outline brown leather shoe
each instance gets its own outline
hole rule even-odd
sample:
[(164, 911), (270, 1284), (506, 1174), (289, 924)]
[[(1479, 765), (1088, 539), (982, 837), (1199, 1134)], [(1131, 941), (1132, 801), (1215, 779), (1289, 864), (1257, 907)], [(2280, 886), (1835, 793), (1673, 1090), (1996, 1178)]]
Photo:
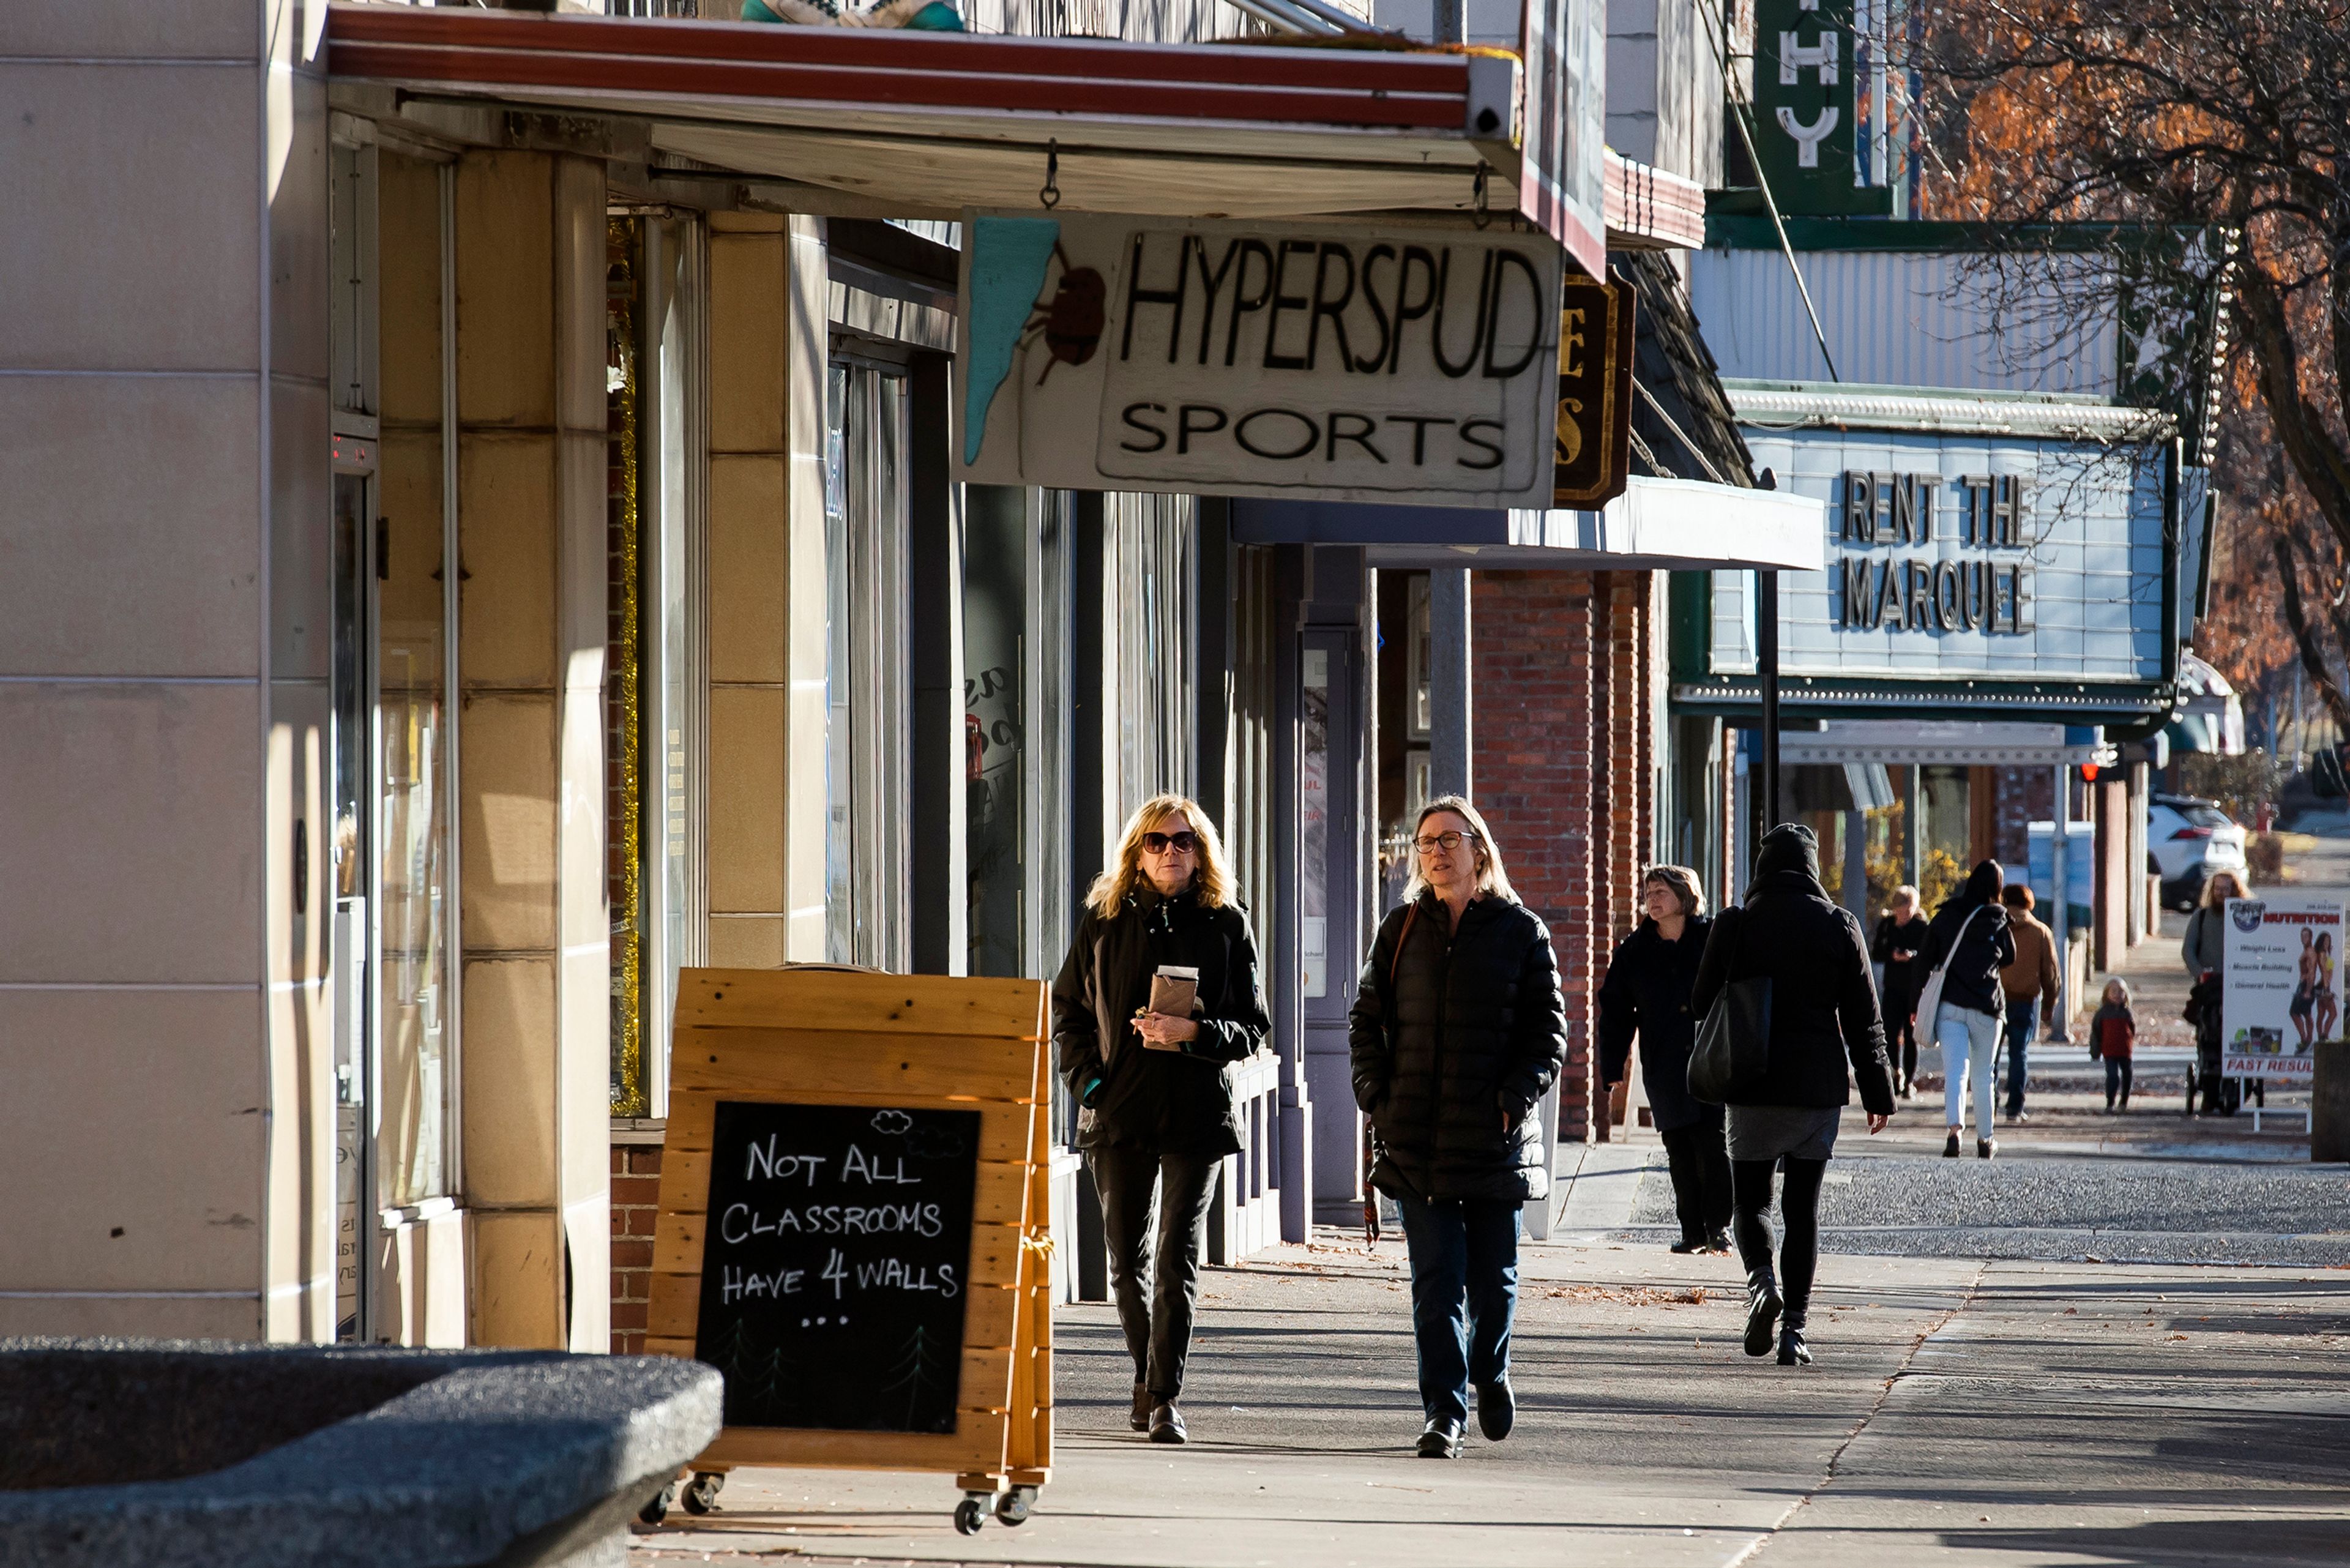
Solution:
[(1188, 1437), (1184, 1422), (1180, 1411), (1171, 1401), (1155, 1404), (1149, 1415), (1149, 1435), (1150, 1442), (1179, 1445), (1186, 1443)]
[(1140, 1383), (1134, 1385), (1129, 1421), (1130, 1428), (1137, 1432), (1148, 1432), (1150, 1426), (1150, 1417), (1153, 1401), (1146, 1386)]

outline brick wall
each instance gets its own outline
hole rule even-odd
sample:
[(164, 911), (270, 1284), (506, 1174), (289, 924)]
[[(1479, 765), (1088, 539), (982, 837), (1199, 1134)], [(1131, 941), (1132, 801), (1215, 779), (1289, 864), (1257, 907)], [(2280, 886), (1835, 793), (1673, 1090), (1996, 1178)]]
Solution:
[(2053, 770), (2047, 767), (2001, 766), (1987, 770), (1993, 782), (1995, 825), (1993, 855), (2010, 872), (2009, 880), (2022, 880), (2022, 869), (2027, 864), (2029, 822), (2052, 819), (2054, 805)]
[(649, 1288), (653, 1259), (654, 1220), (658, 1205), (661, 1149), (660, 1143), (623, 1143), (617, 1132), (610, 1152), (611, 1352), (636, 1355), (643, 1353), (649, 1309)]
[(1560, 1139), (1572, 1144), (1592, 1137), (1596, 986), (1617, 937), (1628, 927), (1656, 812), (1658, 721), (1653, 703), (1653, 585), (1648, 573), (1478, 573), (1472, 574), (1477, 795), (1503, 845), (1517, 892), (1551, 928), (1565, 991), (1569, 1050), (1563, 1079)]

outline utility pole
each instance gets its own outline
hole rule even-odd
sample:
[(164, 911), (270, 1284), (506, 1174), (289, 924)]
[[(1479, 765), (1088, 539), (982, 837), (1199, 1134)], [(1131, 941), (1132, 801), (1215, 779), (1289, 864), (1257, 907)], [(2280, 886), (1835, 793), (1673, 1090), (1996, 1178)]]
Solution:
[(1766, 833), (1781, 822), (1779, 680), (1779, 619), (1778, 587), (1775, 570), (1758, 570), (1754, 573), (1757, 606), (1757, 668), (1761, 687), (1762, 833)]

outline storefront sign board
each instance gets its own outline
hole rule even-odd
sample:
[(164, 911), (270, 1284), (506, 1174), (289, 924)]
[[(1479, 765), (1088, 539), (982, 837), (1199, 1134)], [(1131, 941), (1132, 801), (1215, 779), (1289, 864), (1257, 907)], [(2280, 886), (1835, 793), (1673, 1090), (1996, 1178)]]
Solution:
[[(1827, 502), (1825, 571), (1781, 574), (1781, 668), (1788, 675), (1932, 681), (2062, 680), (2100, 684), (2148, 683), (2164, 679), (2165, 605), (2172, 563), (2164, 550), (2165, 511), (2158, 449), (2101, 448), (2085, 443), (1950, 434), (1828, 430), (1769, 433), (1749, 426), (1744, 432), (1757, 467), (1774, 470), (1782, 487)], [(1754, 668), (1750, 585), (1742, 574), (1716, 573), (1711, 588), (1711, 670), (1720, 674)]]
[(725, 1375), (724, 1429), (697, 1468), (750, 1465), (934, 1470), (956, 1474), (969, 1489), (1041, 1485), (1051, 1459), (1046, 1056), (1044, 987), (1037, 981), (892, 976), (811, 966), (774, 971), (687, 970), (681, 972), (646, 1348), (703, 1360)]
[(2311, 895), (2272, 892), (2262, 898), (2231, 899), (2226, 904), (2225, 966), (2222, 988), (2223, 1075), (2273, 1079), (2308, 1079), (2314, 1075), (2314, 1042), (2340, 1040), (2343, 1023), (2345, 907), (2341, 901)]
[(998, 214), (967, 213), (962, 284), (955, 477), (971, 483), (1478, 507), (1548, 507), (1553, 489), (1561, 254), (1545, 236), (1499, 228), (1251, 223), (1088, 215)]

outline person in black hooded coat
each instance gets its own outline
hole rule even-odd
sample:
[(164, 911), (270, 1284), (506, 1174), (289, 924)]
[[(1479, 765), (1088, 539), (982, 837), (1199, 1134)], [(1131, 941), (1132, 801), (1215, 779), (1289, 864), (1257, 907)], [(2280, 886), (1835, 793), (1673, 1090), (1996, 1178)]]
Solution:
[(1965, 1090), (1970, 1075), (1974, 1083), (1978, 1158), (1992, 1158), (1997, 1148), (1992, 1131), (1995, 1064), (2006, 1006), (2000, 971), (2015, 961), (2014, 940), (2001, 897), (2004, 876), (1997, 861), (1984, 860), (1974, 867), (1962, 889), (1936, 911), (1918, 961), (1928, 977), (1947, 963), (1936, 1019), (1918, 1018), (1920, 1030), (1939, 1045), (1943, 1063), (1948, 1131), (1944, 1157), (1958, 1158), (1964, 1124)]
[[(1871, 1135), (1884, 1127), (1895, 1109), (1894, 1084), (1866, 946), (1857, 919), (1830, 900), (1820, 882), (1816, 839), (1808, 827), (1792, 824), (1776, 826), (1762, 838), (1743, 906), (1726, 909), (1714, 923), (1693, 992), (1692, 1008), (1701, 1019), (1728, 984), (1758, 977), (1771, 980), (1767, 1067), (1759, 1080), (1731, 1095), (1727, 1118), (1738, 1249), (1748, 1277), (1749, 1313), (1743, 1346), (1750, 1356), (1769, 1354), (1776, 1324), (1779, 1365), (1810, 1364), (1814, 1357), (1804, 1334), (1817, 1259), (1817, 1203), (1843, 1113), (1856, 1078)], [(1775, 1174), (1786, 1177), (1781, 1200), (1783, 1237), (1774, 1279), (1767, 1220)]]
[(1538, 1107), (1556, 1079), (1565, 1053), (1565, 1011), (1555, 955), (1545, 924), (1516, 899), (1486, 824), (1465, 799), (1446, 795), (1424, 807), (1414, 827), (1416, 870), (1406, 902), (1381, 921), (1349, 1015), (1351, 1082), (1374, 1134), (1373, 1187), (1395, 1199), (1403, 1215), (1410, 1268), (1419, 1386), (1426, 1420), (1417, 1450), (1425, 1459), (1458, 1456), (1473, 1381), (1481, 1431), (1498, 1441), (1513, 1428), (1515, 1405), (1509, 1375), (1521, 1205), (1550, 1191)]
[(1723, 1108), (1698, 1100), (1688, 1089), (1689, 1059), (1697, 1024), (1690, 1002), (1711, 927), (1695, 874), (1683, 867), (1656, 866), (1645, 873), (1641, 891), (1646, 918), (1616, 947), (1598, 992), (1602, 1081), (1611, 1091), (1627, 1075), (1633, 1042), (1638, 1035), (1645, 1091), (1655, 1126), (1666, 1148), (1681, 1236), (1669, 1249), (1679, 1253), (1729, 1251), (1732, 1209), (1731, 1175), (1725, 1146)]

